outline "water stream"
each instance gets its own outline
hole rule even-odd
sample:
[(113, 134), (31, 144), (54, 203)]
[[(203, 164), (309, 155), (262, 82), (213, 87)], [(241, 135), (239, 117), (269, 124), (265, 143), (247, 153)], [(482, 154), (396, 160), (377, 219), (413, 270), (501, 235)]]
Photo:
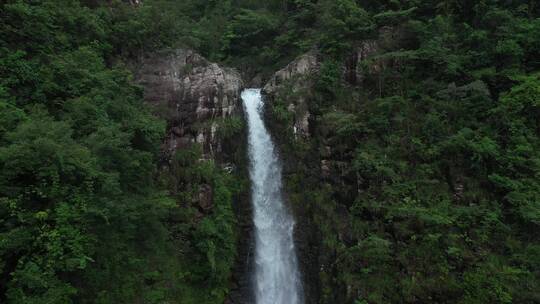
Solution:
[(257, 304), (302, 304), (302, 287), (293, 237), (294, 220), (283, 202), (281, 165), (274, 145), (262, 117), (263, 100), (259, 89), (248, 89), (242, 92), (243, 105), (249, 129), (248, 142), (248, 148), (250, 163), (250, 176), (252, 184), (252, 196), (255, 230), (255, 255), (254, 292)]

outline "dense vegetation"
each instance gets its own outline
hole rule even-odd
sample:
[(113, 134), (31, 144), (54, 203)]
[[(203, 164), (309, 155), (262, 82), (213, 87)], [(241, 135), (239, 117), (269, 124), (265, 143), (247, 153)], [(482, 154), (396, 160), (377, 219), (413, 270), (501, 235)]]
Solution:
[[(153, 38), (150, 17), (137, 19), (135, 14), (148, 14), (146, 10), (138, 12), (130, 5), (117, 3), (112, 6), (87, 6), (93, 3), (73, 1), (1, 1), (0, 6), (0, 303), (163, 303), (167, 301), (186, 303), (222, 303), (225, 295), (236, 250), (235, 245), (236, 234), (232, 209), (232, 196), (239, 187), (232, 176), (223, 172), (210, 162), (200, 162), (200, 151), (195, 148), (177, 156), (172, 162), (169, 170), (158, 174), (158, 155), (166, 123), (155, 118), (143, 104), (141, 89), (133, 85), (130, 73), (124, 66), (125, 61), (141, 50), (134, 42), (139, 41), (149, 48), (165, 47), (164, 37)], [(192, 203), (203, 187), (212, 187), (213, 209), (203, 215)]]
[[(322, 232), (319, 279), (322, 288), (321, 303), (535, 303), (540, 301), (540, 240), (536, 232), (540, 224), (540, 123), (540, 68), (539, 64), (540, 26), (539, 12), (533, 2), (507, 1), (387, 1), (357, 1), (331, 1), (336, 8), (320, 18), (326, 25), (319, 44), (322, 60), (320, 71), (312, 80), (315, 86), (304, 91), (286, 87), (271, 108), (281, 138), (288, 137), (284, 144), (284, 155), (303, 160), (304, 165), (296, 165), (288, 176), (290, 200), (304, 210), (308, 208), (316, 227)], [(359, 83), (343, 81), (347, 59), (357, 46), (371, 39), (378, 39), (378, 51), (362, 63), (363, 80)], [(312, 137), (300, 141), (291, 134), (292, 114), (285, 109), (300, 97), (309, 98)], [(321, 177), (321, 163), (325, 168)]]
[[(286, 157), (296, 159), (286, 171), (290, 202), (303, 208), (320, 233), (320, 303), (540, 303), (540, 240), (536, 232), (540, 225), (540, 6), (533, 0), (415, 1), (383, 0), (206, 0), (146, 0), (139, 6), (120, 1), (81, 0), (49, 1), (0, 0), (0, 303), (222, 303), (227, 292), (237, 236), (230, 202), (242, 183), (210, 162), (201, 162), (198, 147), (177, 154), (166, 171), (158, 170), (159, 148), (166, 126), (143, 105), (141, 88), (134, 86), (126, 64), (146, 52), (169, 47), (190, 46), (210, 59), (240, 68), (247, 77), (266, 76), (300, 54), (316, 48), (323, 65), (312, 81), (315, 86), (305, 91), (287, 92), (273, 105)], [(386, 40), (376, 53), (363, 63), (363, 79), (360, 83), (343, 81), (344, 62), (365, 40)], [(312, 137), (297, 140), (287, 127), (292, 119), (285, 102), (300, 95), (308, 100)], [(205, 186), (213, 188), (213, 210), (207, 215), (191, 202)], [(321, 159), (333, 165), (329, 176), (321, 177)]]

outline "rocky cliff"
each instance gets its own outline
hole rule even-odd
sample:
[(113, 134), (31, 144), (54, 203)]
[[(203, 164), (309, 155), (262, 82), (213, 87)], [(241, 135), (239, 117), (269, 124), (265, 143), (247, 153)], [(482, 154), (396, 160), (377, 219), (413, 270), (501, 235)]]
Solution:
[[(321, 95), (316, 92), (318, 79), (321, 75), (324, 63), (321, 55), (316, 51), (311, 51), (300, 56), (276, 73), (264, 87), (263, 92), (267, 101), (265, 116), (274, 136), (279, 144), (282, 157), (285, 163), (284, 174), (286, 192), (297, 221), (295, 236), (298, 247), (306, 296), (306, 303), (344, 303), (349, 300), (348, 286), (335, 285), (330, 278), (339, 276), (332, 265), (336, 261), (335, 253), (328, 250), (323, 243), (325, 230), (335, 230), (340, 242), (346, 240), (349, 228), (345, 221), (337, 221), (335, 227), (324, 227), (333, 220), (331, 214), (342, 214), (342, 218), (347, 218), (347, 208), (327, 212), (321, 209), (331, 204), (313, 200), (325, 200), (319, 194), (309, 193), (312, 189), (323, 188), (326, 183), (342, 179), (340, 165), (344, 163), (337, 155), (320, 128), (320, 115), (314, 107)], [(343, 61), (338, 63), (343, 86), (363, 87), (367, 81), (373, 81), (388, 67), (395, 63), (377, 57), (378, 52), (386, 46), (387, 36), (392, 34), (391, 30), (381, 32), (380, 39), (360, 41)]]
[(243, 83), (240, 75), (236, 70), (220, 67), (217, 63), (212, 63), (191, 50), (177, 49), (177, 50), (146, 55), (136, 69), (136, 82), (145, 88), (144, 99), (155, 108), (157, 114), (168, 121), (168, 134), (163, 148), (166, 155), (171, 155), (177, 150), (187, 147), (194, 143), (202, 144), (205, 157), (221, 160), (226, 159), (228, 151), (224, 151), (224, 142), (220, 132), (226, 127), (230, 127), (227, 120), (241, 117), (240, 93), (243, 87)]
[(319, 68), (320, 63), (316, 52), (313, 51), (300, 56), (281, 70), (277, 71), (264, 87), (263, 92), (269, 100), (273, 100), (277, 98), (286, 98), (286, 95), (292, 95), (297, 98), (288, 99), (286, 107), (288, 112), (293, 113), (293, 121), (292, 128), (295, 136), (309, 137), (309, 125), (310, 113), (308, 109), (307, 100), (309, 94), (307, 94), (313, 85), (311, 76), (317, 73)]
[(295, 227), (295, 241), (297, 245), (300, 265), (304, 287), (305, 300), (307, 304), (318, 303), (319, 296), (318, 263), (318, 245), (320, 241), (316, 227), (312, 220), (308, 207), (296, 205), (291, 198), (295, 191), (287, 184), (293, 175), (302, 171), (298, 164), (301, 163), (307, 166), (310, 162), (298, 155), (293, 147), (295, 142), (309, 142), (311, 133), (310, 128), (311, 113), (309, 107), (309, 100), (314, 84), (314, 76), (319, 72), (320, 64), (319, 56), (315, 50), (298, 57), (282, 69), (276, 72), (263, 89), (263, 93), (267, 101), (266, 105), (265, 118), (273, 136), (278, 144), (284, 164), (285, 191), (288, 202), (291, 206), (297, 223)]
[[(269, 81), (264, 85), (263, 92), (271, 103), (277, 99), (285, 103), (285, 108), (293, 117), (290, 127), (296, 139), (310, 137), (310, 121), (312, 117), (309, 107), (309, 99), (312, 97), (316, 79), (320, 73), (321, 57), (315, 49), (298, 57), (281, 70), (277, 71)], [(394, 33), (392, 29), (382, 29), (378, 40), (363, 40), (354, 48), (341, 64), (340, 68), (343, 82), (347, 85), (362, 86), (368, 75), (379, 75), (390, 65), (394, 63), (386, 59), (376, 58), (375, 55), (392, 41)]]
[[(144, 88), (144, 100), (153, 107), (155, 114), (167, 120), (167, 135), (162, 145), (165, 168), (176, 151), (199, 144), (203, 147), (203, 158), (214, 160), (226, 170), (238, 176), (239, 180), (245, 179), (246, 172), (244, 124), (240, 95), (244, 85), (240, 75), (236, 70), (222, 67), (207, 60), (192, 50), (178, 49), (170, 51), (148, 54), (138, 63), (134, 65), (135, 81)], [(226, 303), (248, 303), (251, 295), (249, 276), (250, 270), (250, 252), (252, 244), (251, 233), (251, 210), (247, 189), (234, 200), (233, 208), (236, 214), (236, 225), (239, 238), (237, 246), (237, 261), (232, 272), (229, 296)], [(199, 211), (199, 219), (212, 214), (214, 190), (209, 184), (202, 184), (191, 202)]]

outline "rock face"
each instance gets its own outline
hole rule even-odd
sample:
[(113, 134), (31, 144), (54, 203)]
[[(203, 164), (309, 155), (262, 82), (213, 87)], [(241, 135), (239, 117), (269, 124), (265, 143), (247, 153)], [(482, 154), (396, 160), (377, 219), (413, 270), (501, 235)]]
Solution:
[[(351, 85), (361, 85), (368, 74), (377, 74), (382, 72), (389, 65), (397, 64), (388, 59), (379, 59), (371, 60), (372, 57), (384, 49), (389, 48), (399, 40), (399, 36), (405, 36), (401, 28), (384, 27), (379, 30), (378, 39), (367, 40), (359, 41), (354, 48), (350, 50), (349, 55), (342, 64), (343, 81)], [(283, 88), (288, 87), (294, 92), (304, 89), (309, 89), (313, 84), (310, 78), (318, 72), (321, 64), (321, 58), (315, 49), (298, 57), (281, 70), (277, 71), (264, 87), (263, 92), (270, 96), (279, 95)]]
[(168, 123), (168, 135), (163, 147), (167, 155), (172, 155), (176, 150), (184, 148), (196, 142), (203, 146), (204, 155), (209, 158), (218, 158), (222, 150), (222, 142), (218, 135), (219, 121), (236, 116), (241, 117), (240, 93), (243, 87), (243, 83), (240, 74), (234, 70), (221, 67), (215, 63), (210, 62), (191, 50), (178, 49), (170, 52), (151, 54), (144, 58), (135, 72), (137, 82), (145, 88), (144, 99), (150, 104), (154, 106), (158, 115), (166, 119)]
[[(221, 136), (231, 120), (243, 122), (240, 95), (244, 85), (240, 75), (237, 71), (220, 66), (207, 60), (191, 50), (179, 49), (171, 51), (149, 54), (134, 65), (135, 81), (144, 88), (144, 100), (153, 107), (156, 114), (167, 121), (167, 135), (163, 144), (164, 161), (169, 161), (176, 151), (192, 146), (195, 142), (201, 144), (204, 158), (214, 160), (229, 173), (243, 174), (246, 161), (236, 161), (235, 154), (241, 155), (246, 146), (244, 131), (240, 130), (232, 137)], [(251, 212), (248, 193), (244, 193), (235, 199), (233, 206), (237, 219), (237, 227), (241, 236), (237, 245), (238, 251), (237, 260), (234, 266), (227, 303), (251, 303), (251, 287), (250, 282), (252, 239)], [(195, 216), (198, 221), (212, 213), (214, 207), (214, 190), (210, 184), (202, 184), (190, 203), (199, 211)]]
[[(342, 161), (333, 151), (333, 145), (326, 140), (310, 108), (317, 99), (314, 93), (315, 83), (322, 64), (322, 57), (315, 50), (300, 56), (275, 74), (264, 87), (263, 92), (268, 100), (266, 119), (273, 134), (279, 134), (276, 139), (280, 147), (281, 155), (284, 160), (284, 178), (289, 179), (289, 173), (293, 176), (299, 172), (311, 172), (313, 183), (328, 183), (345, 178), (342, 173), (346, 171), (347, 163)], [(313, 304), (328, 301), (336, 303), (345, 303), (345, 299), (336, 296), (347, 293), (347, 286), (333, 286), (324, 276), (333, 271), (332, 264), (336, 258), (332, 252), (325, 252), (322, 243), (320, 226), (313, 217), (313, 211), (305, 205), (291, 202), (297, 224), (295, 230), (295, 241), (297, 246), (305, 293), (305, 304)], [(343, 86), (369, 87), (370, 82), (379, 77), (386, 68), (395, 63), (388, 60), (375, 57), (385, 46), (386, 35), (392, 35), (392, 31), (380, 33), (378, 40), (367, 40), (359, 42), (340, 65)], [(349, 243), (351, 227), (345, 221), (335, 228), (341, 241)], [(341, 207), (337, 212), (343, 220), (347, 218), (347, 209)], [(324, 292), (323, 287), (330, 287), (334, 289), (344, 289), (339, 291)], [(309, 151), (296, 154), (295, 145)], [(301, 193), (291, 193), (295, 195), (304, 195)]]
[[(362, 83), (365, 77), (365, 72), (361, 65), (363, 61), (364, 61), (377, 52), (379, 48), (379, 43), (374, 40), (368, 40), (361, 43), (351, 54), (346, 60), (344, 66), (344, 80), (348, 83), (352, 85), (356, 85)], [(378, 64), (373, 64), (369, 66), (370, 72), (377, 72), (381, 70)]]
[(285, 97), (287, 95), (297, 95), (299, 98), (287, 98), (287, 111), (293, 114), (294, 120), (292, 127), (295, 137), (309, 137), (310, 133), (309, 128), (309, 120), (311, 115), (309, 111), (306, 98), (309, 95), (304, 92), (312, 87), (312, 81), (311, 76), (318, 72), (320, 63), (316, 52), (313, 51), (300, 56), (284, 68), (275, 73), (268, 83), (263, 87), (263, 93), (271, 100), (275, 98)]
[[(267, 84), (263, 87), (263, 92), (270, 101), (274, 100), (278, 98), (286, 101), (286, 109), (294, 116), (294, 123), (290, 126), (296, 138), (306, 138), (310, 137), (310, 122), (311, 114), (309, 110), (308, 101), (314, 84), (313, 81), (314, 76), (319, 72), (321, 61), (316, 51), (311, 51), (300, 56), (285, 67), (274, 74)], [(359, 43), (351, 52), (341, 66), (343, 82), (348, 85), (361, 85), (368, 75), (375, 75), (381, 73), (390, 62), (381, 59), (373, 60), (366, 65), (364, 63), (379, 51), (385, 44), (385, 37), (393, 33), (391, 29), (383, 29), (381, 32), (381, 38), (377, 40), (366, 40)]]
[(316, 52), (312, 51), (298, 57), (284, 68), (276, 72), (270, 80), (264, 87), (263, 90), (265, 93), (270, 95), (278, 93), (279, 89), (284, 85), (291, 84), (296, 88), (300, 86), (305, 86), (309, 84), (305, 76), (309, 76), (318, 71), (319, 63)]
[(384, 59), (379, 58), (375, 59), (372, 57), (384, 49), (392, 49), (401, 36), (407, 36), (402, 31), (402, 29), (389, 27), (384, 27), (379, 30), (379, 35), (378, 39), (361, 41), (351, 52), (347, 59), (345, 60), (343, 68), (343, 78), (349, 85), (358, 86), (362, 86), (365, 80), (367, 75), (376, 75), (381, 74), (384, 70), (390, 66), (393, 66), (400, 63), (388, 58)]

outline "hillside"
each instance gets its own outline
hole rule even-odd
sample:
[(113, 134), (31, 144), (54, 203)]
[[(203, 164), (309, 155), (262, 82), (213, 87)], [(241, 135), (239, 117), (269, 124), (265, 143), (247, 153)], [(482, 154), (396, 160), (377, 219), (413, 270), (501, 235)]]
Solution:
[(486, 1), (316, 0), (180, 0), (76, 0), (54, 1), (0, 0), (0, 303), (31, 304), (72, 303), (251, 303), (254, 240), (251, 213), (247, 129), (240, 96), (243, 88), (260, 87), (265, 99), (264, 118), (283, 162), (283, 197), (295, 217), (294, 234), (306, 303), (540, 303), (540, 163), (540, 5), (533, 0)]

